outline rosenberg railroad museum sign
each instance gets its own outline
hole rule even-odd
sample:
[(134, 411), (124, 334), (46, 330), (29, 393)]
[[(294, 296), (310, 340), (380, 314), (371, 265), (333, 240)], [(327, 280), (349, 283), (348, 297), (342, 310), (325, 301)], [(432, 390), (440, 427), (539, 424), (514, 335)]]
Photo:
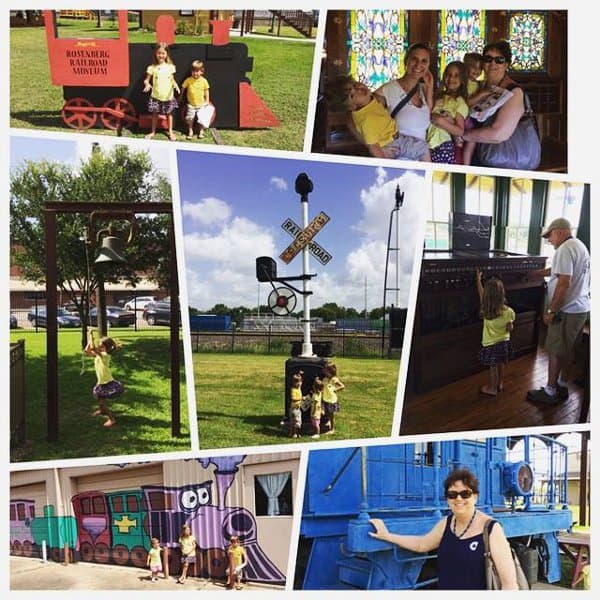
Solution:
[[(300, 251), (311, 242), (312, 238), (325, 226), (330, 219), (326, 213), (320, 212), (306, 227), (306, 228), (300, 231), (292, 242), (282, 253), (279, 257), (284, 263), (289, 264)], [(285, 226), (287, 221), (281, 226), (288, 231)]]
[[(313, 240), (309, 242), (308, 246), (311, 253), (322, 265), (326, 265), (331, 259), (333, 256)], [(302, 231), (301, 227), (295, 223), (292, 219), (289, 218), (280, 226), (293, 237), (297, 238)]]

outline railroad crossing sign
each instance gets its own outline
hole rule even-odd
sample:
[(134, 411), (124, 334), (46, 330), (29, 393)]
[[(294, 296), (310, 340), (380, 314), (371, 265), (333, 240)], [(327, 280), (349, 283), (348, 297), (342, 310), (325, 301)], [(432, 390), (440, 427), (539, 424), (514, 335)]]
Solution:
[[(322, 265), (326, 265), (331, 259), (332, 255), (326, 251), (326, 250), (313, 240), (309, 242), (308, 246), (311, 253)], [(293, 237), (297, 238), (302, 231), (301, 227), (295, 223), (292, 219), (289, 218), (280, 226)]]
[[(312, 238), (325, 226), (330, 219), (326, 213), (321, 212), (302, 230), (289, 218), (282, 226), (286, 231), (290, 232), (285, 226), (288, 220), (298, 229), (298, 234), (291, 233), (296, 237), (291, 244), (285, 249), (279, 257), (284, 263), (289, 264), (300, 251), (311, 242)], [(317, 258), (322, 262), (321, 258)], [(326, 253), (331, 258), (330, 254)]]

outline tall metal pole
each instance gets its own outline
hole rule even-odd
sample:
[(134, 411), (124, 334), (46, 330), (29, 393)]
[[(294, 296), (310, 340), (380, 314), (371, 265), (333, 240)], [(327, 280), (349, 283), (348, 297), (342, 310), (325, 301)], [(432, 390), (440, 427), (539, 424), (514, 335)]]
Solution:
[[(302, 250), (303, 272), (302, 270), (303, 280), (303, 340), (301, 356), (306, 357), (313, 356), (313, 350), (311, 341), (310, 320), (310, 288), (309, 265), (309, 248), (307, 243)], [(309, 223), (308, 202), (308, 195), (313, 189), (313, 183), (304, 172), (297, 176), (295, 184), (296, 192), (300, 194), (302, 214), (302, 228), (306, 229)]]
[[(386, 262), (384, 276), (383, 310), (382, 321), (382, 326), (381, 355), (384, 356), (385, 352), (385, 328), (386, 306), (387, 286), (389, 262), (389, 258), (392, 230), (394, 214), (398, 212), (403, 203), (404, 193), (400, 191), (399, 185), (397, 185), (395, 196), (395, 205), (390, 214), (387, 243), (386, 256)], [(397, 241), (395, 250), (397, 255), (399, 246), (399, 245)], [(398, 270), (398, 266), (396, 263), (396, 272)], [(396, 286), (397, 289), (398, 284)]]

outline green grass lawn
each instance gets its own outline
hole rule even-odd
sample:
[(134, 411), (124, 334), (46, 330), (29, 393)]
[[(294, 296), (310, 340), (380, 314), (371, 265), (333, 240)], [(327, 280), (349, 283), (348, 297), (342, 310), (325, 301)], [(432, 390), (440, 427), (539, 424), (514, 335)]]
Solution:
[[(272, 39), (240, 38), (232, 37), (232, 43), (245, 43), (248, 47), (248, 53), (253, 59), (253, 70), (247, 74), (255, 90), (281, 122), (281, 126), (271, 129), (249, 130), (218, 130), (222, 141), (225, 145), (293, 150), (301, 150), (303, 145), (311, 74), (315, 43)], [(51, 84), (48, 56), (44, 28), (36, 27), (30, 28), (23, 27), (10, 29), (10, 127), (74, 132), (63, 123), (60, 112), (63, 104), (62, 87)], [(60, 37), (104, 37), (112, 35), (110, 27), (99, 34), (93, 22), (74, 21), (59, 28)], [(131, 30), (129, 37), (130, 42), (151, 43), (155, 41), (155, 33)], [(178, 35), (176, 39), (178, 44), (193, 43), (210, 43), (210, 37)], [(99, 128), (93, 128), (86, 131), (91, 133), (115, 136), (115, 131)], [(193, 142), (214, 145), (211, 135)], [(125, 132), (128, 137), (143, 137), (146, 131)], [(189, 65), (177, 65), (180, 72)]]
[(59, 438), (57, 442), (47, 442), (46, 395), (46, 334), (12, 330), (11, 340), (25, 339), (26, 363), (26, 443), (22, 448), (11, 449), (11, 461), (21, 461), (123, 455), (190, 450), (189, 425), (185, 384), (181, 384), (181, 437), (175, 439), (171, 434), (171, 405), (169, 349), (169, 332), (137, 332), (123, 328), (113, 328), (110, 334), (122, 342), (124, 348), (114, 355), (111, 364), (114, 377), (122, 382), (127, 390), (110, 404), (118, 422), (111, 428), (102, 428), (103, 418), (90, 416), (96, 405), (91, 393), (96, 380), (92, 358), (83, 357), (80, 348), (80, 330), (59, 330)]
[[(193, 354), (199, 434), (199, 444), (202, 449), (264, 445), (312, 441), (308, 434), (296, 439), (290, 439), (279, 423), (284, 412), (284, 381), (286, 356), (225, 354)], [(390, 436), (399, 368), (398, 360), (338, 358), (336, 362), (338, 374), (347, 387), (339, 394), (341, 410), (336, 417), (335, 434), (321, 436), (320, 441), (382, 437)]]

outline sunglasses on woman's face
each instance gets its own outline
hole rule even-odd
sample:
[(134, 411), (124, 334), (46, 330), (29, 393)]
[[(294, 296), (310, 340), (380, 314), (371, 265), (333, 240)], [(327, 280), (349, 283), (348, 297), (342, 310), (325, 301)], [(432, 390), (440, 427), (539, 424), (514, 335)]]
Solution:
[(489, 63), (494, 62), (497, 64), (503, 64), (506, 62), (506, 58), (502, 56), (498, 56), (484, 55), (483, 60), (485, 63)]
[(449, 499), (455, 499), (459, 496), (463, 499), (467, 499), (471, 497), (474, 493), (470, 490), (466, 489), (459, 492), (457, 491), (450, 491), (446, 492), (446, 498)]

